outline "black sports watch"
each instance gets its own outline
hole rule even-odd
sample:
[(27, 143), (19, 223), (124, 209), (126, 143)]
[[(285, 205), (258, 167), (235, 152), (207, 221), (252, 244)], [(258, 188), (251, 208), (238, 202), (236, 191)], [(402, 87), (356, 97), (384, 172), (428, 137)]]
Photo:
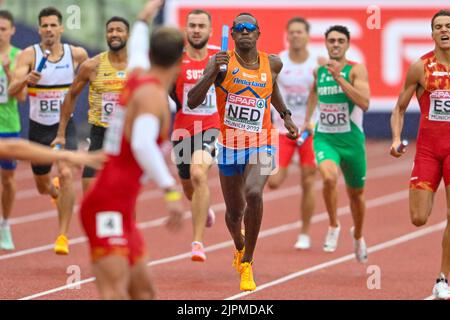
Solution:
[(285, 115), (289, 115), (292, 116), (292, 112), (288, 109), (286, 109), (286, 110), (279, 113), (281, 118), (281, 119), (285, 120), (283, 119), (287, 116)]

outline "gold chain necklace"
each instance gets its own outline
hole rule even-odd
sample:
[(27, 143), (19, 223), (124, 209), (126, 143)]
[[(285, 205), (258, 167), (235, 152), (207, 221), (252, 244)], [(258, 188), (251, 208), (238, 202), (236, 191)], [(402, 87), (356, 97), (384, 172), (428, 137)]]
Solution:
[(236, 51), (235, 49), (234, 52), (245, 64), (252, 66), (250, 65), (254, 65), (258, 63), (259, 61), (259, 53), (258, 56), (254, 62), (250, 63), (246, 62)]

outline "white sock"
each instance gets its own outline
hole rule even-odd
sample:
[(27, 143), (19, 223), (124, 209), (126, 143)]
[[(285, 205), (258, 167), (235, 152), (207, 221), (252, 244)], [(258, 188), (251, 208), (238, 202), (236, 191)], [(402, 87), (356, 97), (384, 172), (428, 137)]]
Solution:
[(1, 227), (5, 228), (9, 226), (9, 223), (7, 219), (3, 219), (0, 224)]

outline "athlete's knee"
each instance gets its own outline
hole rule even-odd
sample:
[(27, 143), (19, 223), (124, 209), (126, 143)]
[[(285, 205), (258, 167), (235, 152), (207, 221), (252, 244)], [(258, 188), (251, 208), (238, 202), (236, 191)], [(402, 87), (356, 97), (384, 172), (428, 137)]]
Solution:
[(14, 190), (15, 188), (15, 184), (14, 177), (12, 176), (3, 176), (1, 180), (1, 185), (2, 183), (3, 190)]
[(281, 183), (280, 179), (278, 179), (270, 177), (267, 184), (270, 189), (275, 189), (280, 188), (278, 187), (282, 184)]
[(72, 181), (73, 177), (72, 169), (70, 167), (66, 166), (62, 168), (61, 168), (59, 172), (59, 177), (61, 181), (61, 183), (68, 182)]
[(51, 188), (49, 183), (37, 182), (36, 185), (37, 190), (40, 195), (43, 195), (50, 194), (50, 192)]
[(358, 189), (356, 190), (352, 190), (352, 191), (348, 193), (350, 201), (355, 202), (364, 202), (364, 190), (362, 189)]
[(302, 173), (301, 180), (302, 188), (305, 189), (310, 188), (314, 185), (315, 179), (315, 171), (311, 170), (312, 171), (305, 171)]
[(323, 177), (323, 181), (324, 187), (329, 188), (327, 189), (332, 189), (336, 187), (337, 185), (337, 178), (335, 175), (331, 174), (328, 174)]
[(419, 227), (424, 225), (427, 223), (428, 215), (429, 214), (426, 214), (417, 208), (410, 208), (410, 211), (411, 221), (415, 226)]
[(245, 197), (248, 205), (258, 205), (262, 203), (262, 193), (260, 189), (257, 187), (251, 186), (247, 188), (245, 192)]
[(194, 187), (198, 187), (202, 185), (206, 185), (207, 183), (207, 174), (201, 167), (193, 166), (192, 166), (190, 171), (191, 179), (192, 183)]

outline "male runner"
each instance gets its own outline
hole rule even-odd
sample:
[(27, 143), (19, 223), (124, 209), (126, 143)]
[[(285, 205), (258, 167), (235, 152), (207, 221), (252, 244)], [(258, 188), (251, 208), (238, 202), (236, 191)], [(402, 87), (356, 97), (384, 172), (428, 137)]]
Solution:
[[(105, 131), (108, 126), (111, 115), (118, 101), (119, 95), (126, 81), (127, 53), (127, 43), (129, 35), (129, 23), (125, 18), (115, 16), (109, 19), (106, 24), (106, 34), (109, 50), (102, 53), (86, 61), (81, 65), (72, 85), (67, 94), (61, 107), (60, 119), (57, 136), (52, 143), (53, 146), (59, 144), (64, 146), (67, 125), (70, 120), (75, 108), (75, 103), (77, 98), (81, 93), (86, 84), (89, 83), (89, 102), (88, 121), (91, 125), (89, 151), (99, 150), (102, 149)], [(96, 173), (93, 168), (85, 167), (82, 176), (82, 183), (83, 191), (86, 192), (90, 185)]]
[(365, 210), (364, 189), (366, 174), (366, 162), (365, 139), (362, 125), (363, 119), (363, 112), (367, 110), (369, 106), (370, 92), (367, 71), (364, 66), (347, 60), (346, 53), (349, 47), (350, 34), (345, 26), (334, 25), (325, 32), (325, 41), (329, 59), (325, 66), (320, 66), (315, 74), (315, 84), (308, 100), (308, 106), (304, 128), (312, 132), (311, 115), (318, 104), (319, 119), (314, 132), (314, 149), (319, 169), (323, 179), (323, 195), (330, 220), (330, 224), (323, 248), (327, 253), (336, 251), (340, 229), (337, 215), (337, 195), (338, 165), (343, 172), (346, 184), (354, 226), (351, 230), (356, 260), (362, 263), (367, 262), (367, 249), (362, 233)]
[(205, 225), (210, 227), (215, 218), (215, 214), (210, 207), (210, 191), (208, 185), (208, 173), (215, 155), (215, 144), (219, 131), (219, 117), (217, 111), (215, 89), (212, 85), (205, 99), (201, 106), (195, 109), (190, 109), (187, 104), (187, 94), (202, 75), (203, 71), (211, 56), (218, 52), (217, 48), (207, 45), (212, 32), (210, 13), (197, 9), (187, 14), (186, 33), (187, 42), (183, 56), (181, 73), (178, 77), (173, 91), (171, 95), (177, 106), (172, 135), (175, 159), (184, 193), (191, 202), (191, 206), (193, 229), (193, 241), (191, 245), (191, 260), (202, 262), (206, 260), (206, 256), (203, 246), (203, 237)]
[[(314, 81), (314, 70), (318, 64), (318, 57), (312, 54), (308, 49), (309, 33), (310, 25), (303, 17), (294, 17), (287, 22), (287, 38), (289, 45), (289, 49), (281, 52), (279, 56), (283, 63), (283, 68), (278, 77), (277, 82), (284, 101), (292, 112), (292, 118), (295, 124), (302, 127), (306, 111), (306, 104), (309, 93)], [(279, 130), (279, 167), (277, 173), (269, 177), (268, 186), (272, 189), (278, 188), (288, 175), (288, 167), (297, 149), (300, 158), (301, 180), (302, 191), (300, 213), (302, 224), (300, 233), (294, 246), (297, 249), (310, 249), (311, 241), (308, 232), (315, 205), (315, 198), (314, 185), (316, 169), (316, 164), (311, 136), (299, 147), (296, 142), (288, 138), (284, 124), (279, 117), (274, 117), (274, 127)]]
[[(273, 158), (275, 151), (270, 113), (271, 102), (284, 120), (290, 138), (295, 139), (299, 133), (291, 118), (291, 113), (284, 104), (275, 81), (282, 68), (282, 62), (277, 56), (258, 51), (256, 46), (260, 33), (257, 19), (248, 13), (241, 13), (234, 20), (231, 34), (235, 44), (235, 51), (219, 52), (210, 60), (201, 79), (188, 94), (188, 105), (192, 108), (202, 104), (212, 84), (216, 86), (216, 95), (220, 121), (219, 151), (218, 156), (221, 185), (226, 207), (226, 223), (236, 248), (233, 264), (241, 275), (240, 290), (249, 291), (256, 289), (252, 268), (254, 252), (262, 220), (263, 208), (262, 192), (274, 164)], [(241, 232), (241, 226), (244, 218), (245, 238)], [(220, 65), (227, 65), (227, 71), (220, 71)]]
[[(80, 217), (85, 231), (89, 239), (93, 269), (100, 295), (104, 299), (154, 299), (154, 289), (147, 273), (146, 251), (142, 237), (136, 226), (134, 213), (137, 199), (142, 183), (151, 178), (164, 190), (168, 209), (172, 215), (168, 226), (178, 227), (182, 219), (181, 194), (174, 189), (175, 182), (168, 169), (157, 143), (158, 137), (167, 137), (170, 117), (167, 97), (168, 91), (180, 69), (184, 40), (181, 32), (172, 28), (159, 28), (151, 34), (150, 53), (148, 49), (149, 31), (147, 23), (154, 15), (162, 3), (161, 0), (149, 1), (138, 17), (131, 34), (129, 46), (130, 52), (129, 60), (130, 76), (120, 98), (120, 104), (115, 111), (105, 138), (104, 149), (109, 155), (109, 159), (90, 190), (85, 194), (80, 211)], [(151, 68), (146, 70), (149, 65), (148, 56), (150, 56)]]
[[(7, 90), (12, 77), (12, 73), (17, 63), (18, 56), (21, 51), (17, 48), (11, 45), (11, 38), (15, 32), (14, 19), (12, 14), (8, 11), (4, 10), (0, 10), (0, 58), (1, 62), (0, 69), (0, 140), (7, 138), (19, 138), (21, 129), (20, 116), (16, 97), (9, 96)], [(11, 214), (16, 192), (16, 186), (14, 174), (17, 164), (16, 160), (0, 160), (1, 181), (2, 187), (1, 197), (2, 219), (0, 222), (0, 249), (7, 250), (14, 250), (15, 247), (12, 239), (11, 230), (8, 221)], [(24, 101), (26, 97), (26, 91), (24, 90), (17, 95), (18, 100)]]
[(410, 181), (409, 201), (410, 205), (410, 217), (413, 224), (418, 227), (425, 225), (431, 213), (435, 194), (443, 177), (447, 199), (447, 223), (442, 242), (442, 253), (440, 274), (433, 289), (433, 295), (438, 299), (450, 299), (450, 293), (448, 282), (448, 277), (450, 269), (450, 165), (450, 144), (447, 136), (450, 130), (450, 10), (439, 10), (431, 19), (432, 38), (435, 44), (435, 49), (424, 55), (410, 66), (406, 76), (405, 83), (391, 117), (392, 140), (391, 153), (394, 157), (400, 157), (405, 151), (397, 150), (401, 142), (401, 132), (403, 127), (404, 115), (411, 99), (415, 92), (419, 103), (421, 112), (420, 126), (418, 133), (415, 158)]
[[(61, 13), (52, 7), (42, 9), (38, 17), (41, 42), (25, 49), (20, 55), (13, 78), (8, 90), (10, 96), (16, 95), (28, 86), (28, 94), (30, 98), (30, 117), (29, 140), (49, 146), (56, 136), (60, 114), (60, 107), (69, 88), (73, 81), (76, 68), (88, 58), (86, 51), (82, 48), (61, 43), (61, 36), (64, 30)], [(59, 235), (56, 240), (54, 250), (56, 254), (68, 255), (69, 250), (67, 234), (75, 200), (72, 169), (63, 162), (58, 162), (59, 180), (52, 183), (50, 177), (51, 165), (43, 165), (31, 164), (37, 188), (40, 194), (49, 194), (56, 201), (59, 218)], [(65, 148), (69, 150), (77, 150), (77, 145), (75, 128), (72, 118), (67, 127)], [(37, 72), (37, 68), (44, 54), (45, 50), (49, 50), (51, 53), (42, 72)]]

